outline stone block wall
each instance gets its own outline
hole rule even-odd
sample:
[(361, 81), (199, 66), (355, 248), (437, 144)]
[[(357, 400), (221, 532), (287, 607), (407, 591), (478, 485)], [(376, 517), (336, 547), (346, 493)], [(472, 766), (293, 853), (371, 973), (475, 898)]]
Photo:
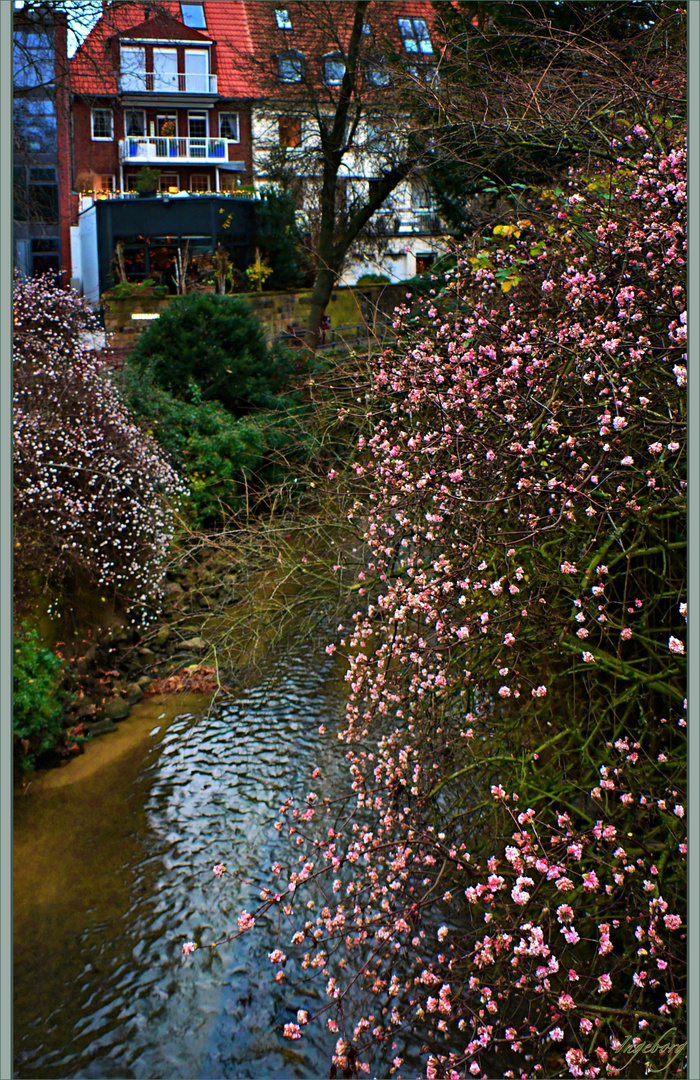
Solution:
[[(340, 287), (334, 290), (327, 309), (332, 331), (342, 327), (366, 326), (380, 336), (392, 319), (394, 307), (406, 301), (406, 286), (402, 284), (358, 287)], [(106, 294), (102, 297), (107, 344), (114, 348), (126, 349), (133, 345), (140, 334), (151, 324), (150, 320), (133, 319), (133, 315), (160, 314), (175, 297), (170, 296), (162, 297), (134, 296), (119, 300)], [(304, 327), (309, 314), (311, 290), (302, 290), (293, 292), (234, 293), (246, 300), (265, 328), (268, 339), (271, 343), (291, 327)]]

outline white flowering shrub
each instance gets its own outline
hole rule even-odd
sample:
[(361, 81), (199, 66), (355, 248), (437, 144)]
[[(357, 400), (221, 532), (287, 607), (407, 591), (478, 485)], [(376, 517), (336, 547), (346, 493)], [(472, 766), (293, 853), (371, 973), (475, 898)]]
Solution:
[(173, 537), (175, 508), (184, 488), (155, 442), (131, 420), (112, 381), (102, 372), (96, 354), (89, 350), (82, 335), (91, 327), (92, 317), (87, 305), (70, 291), (53, 287), (47, 277), (24, 281), (15, 279), (13, 312), (14, 324), (14, 478), (15, 580), (18, 599), (26, 594), (30, 575), (39, 570), (55, 587), (68, 575), (114, 591), (129, 611), (143, 615), (159, 600), (164, 574), (164, 560)]

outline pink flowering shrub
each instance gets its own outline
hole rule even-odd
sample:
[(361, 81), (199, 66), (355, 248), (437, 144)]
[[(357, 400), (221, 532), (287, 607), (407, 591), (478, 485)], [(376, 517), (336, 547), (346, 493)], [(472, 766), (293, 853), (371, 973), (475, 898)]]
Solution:
[[(371, 412), (375, 428), (355, 469), (367, 487), (351, 513), (364, 528), (369, 559), (357, 585), (363, 604), (336, 649), (346, 657), (349, 695), (344, 743), (354, 792), (345, 807), (310, 794), (305, 803), (285, 802), (278, 826), (299, 849), (263, 896), (260, 911), (278, 903), (292, 922), (285, 948), (299, 950), (302, 966), (326, 979), (328, 1027), (338, 1033), (333, 1074), (415, 1074), (410, 1049), (422, 1046), (427, 1077), (637, 1076), (646, 1057), (667, 1076), (684, 1075), (685, 909), (685, 294), (685, 154), (683, 141), (639, 128), (606, 171), (571, 173), (566, 191), (544, 192), (528, 213), (460, 255), (448, 284), (417, 311), (397, 310), (398, 341), (377, 363)], [(322, 899), (312, 912), (298, 904), (309, 887)], [(300, 1027), (288, 1025), (287, 1038), (304, 1037)]]
[(45, 574), (55, 586), (69, 573), (115, 591), (130, 609), (142, 609), (159, 598), (164, 572), (163, 562), (174, 530), (174, 507), (183, 487), (153, 440), (132, 422), (109, 378), (101, 372), (95, 353), (88, 350), (81, 335), (91, 327), (90, 310), (73, 292), (52, 287), (46, 278), (24, 281), (17, 277), (14, 288), (14, 480), (15, 568), (18, 595), (22, 596), (27, 576), (36, 571)]

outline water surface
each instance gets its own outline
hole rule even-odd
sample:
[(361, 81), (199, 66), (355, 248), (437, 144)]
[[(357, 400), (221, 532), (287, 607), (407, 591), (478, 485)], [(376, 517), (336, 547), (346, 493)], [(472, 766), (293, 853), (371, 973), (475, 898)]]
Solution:
[[(320, 723), (335, 727), (342, 712), (342, 689), (327, 657), (310, 654), (281, 658), (264, 679), (208, 710), (202, 698), (182, 697), (144, 703), (114, 732), (95, 741), (81, 758), (40, 778), (15, 800), (14, 883), (14, 998), (15, 1076), (31, 1078), (184, 1078), (310, 1078), (327, 1076), (335, 1037), (319, 1027), (297, 1043), (283, 1040), (281, 1029), (304, 1005), (312, 1011), (318, 992), (291, 961), (279, 986), (267, 953), (284, 945), (271, 922), (218, 950), (200, 951), (183, 960), (183, 940), (212, 941), (235, 927), (238, 911), (257, 907), (260, 885), (269, 883), (269, 865), (289, 849), (272, 825), (282, 798), (293, 791), (306, 790), (311, 769), (318, 765), (333, 772), (331, 741), (317, 734)], [(224, 862), (228, 873), (217, 880), (211, 867)]]

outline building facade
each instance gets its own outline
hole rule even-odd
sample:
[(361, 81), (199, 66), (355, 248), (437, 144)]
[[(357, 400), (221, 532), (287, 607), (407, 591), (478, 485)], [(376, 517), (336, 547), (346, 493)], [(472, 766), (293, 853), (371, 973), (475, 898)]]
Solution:
[[(284, 185), (295, 195), (299, 221), (312, 249), (319, 197), (318, 158), (321, 149), (323, 116), (332, 115), (345, 67), (353, 3), (274, 3), (267, 0), (205, 0), (201, 2), (104, 0), (102, 16), (78, 50), (70, 64), (72, 142), (70, 168), (72, 190), (77, 194), (72, 221), (76, 242), (80, 216), (96, 199), (131, 198), (150, 176), (154, 194), (177, 197), (177, 213), (188, 215), (187, 198)], [(411, 124), (392, 99), (386, 55), (399, 56), (412, 77), (424, 79), (435, 71), (437, 44), (432, 40), (433, 7), (422, 0), (383, 0), (370, 6), (371, 18), (362, 29), (367, 60), (360, 95), (356, 94), (352, 145), (344, 156), (338, 191), (340, 213), (350, 215), (406, 146)], [(426, 181), (416, 169), (384, 201), (346, 263), (340, 283), (352, 283), (364, 273), (382, 273), (397, 281), (426, 269), (444, 247)]]
[(47, 6), (15, 11), (13, 22), (13, 263), (20, 272), (27, 275), (50, 272), (65, 286), (69, 283), (71, 266), (70, 247), (70, 201), (69, 98), (67, 88), (67, 34), (65, 14)]

